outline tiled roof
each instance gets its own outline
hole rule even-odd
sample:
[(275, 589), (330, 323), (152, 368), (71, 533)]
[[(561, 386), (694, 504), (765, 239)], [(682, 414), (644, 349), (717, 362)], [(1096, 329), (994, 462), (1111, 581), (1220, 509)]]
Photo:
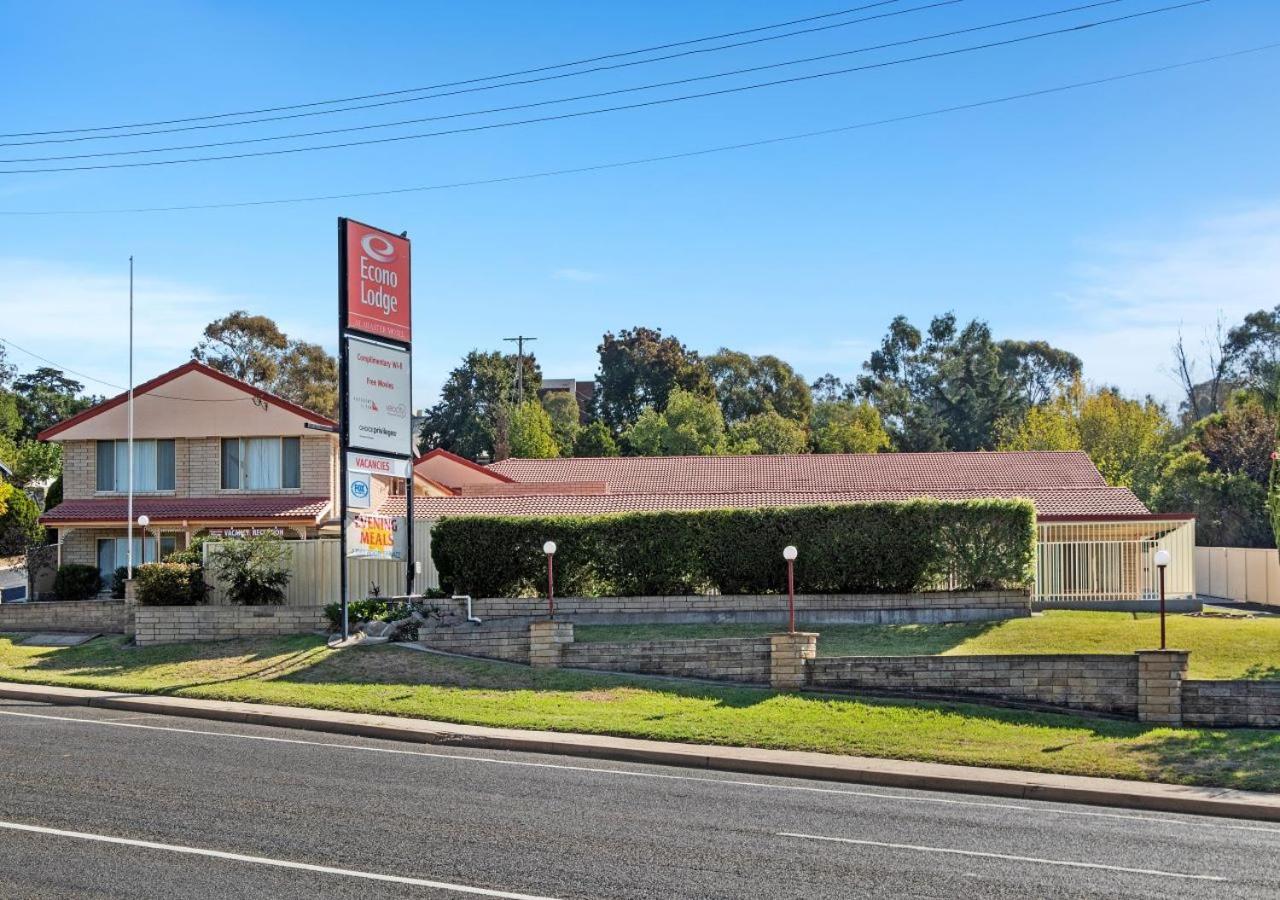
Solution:
[[(465, 515), (502, 515), (507, 516), (588, 514), (648, 510), (731, 508), (736, 507), (777, 507), (864, 502), (878, 500), (899, 500), (925, 496), (943, 500), (959, 500), (996, 497), (1023, 497), (1032, 501), (1041, 516), (1145, 516), (1149, 511), (1128, 489), (1103, 486), (1099, 487), (1028, 490), (900, 491), (885, 490), (849, 491), (764, 491), (729, 493), (633, 493), (629, 494), (417, 497), (414, 503), (415, 519)], [(391, 498), (382, 509), (386, 514), (405, 515), (404, 498)]]
[[(222, 497), (190, 498), (134, 496), (133, 517), (145, 514), (156, 524), (186, 521), (199, 522), (274, 519), (314, 522), (327, 512), (329, 498), (288, 495), (236, 495)], [(40, 520), (45, 525), (70, 524), (88, 522), (125, 522), (128, 516), (127, 499), (122, 497), (67, 500), (42, 516)]]
[(1029, 495), (1051, 490), (1107, 487), (1105, 481), (1084, 452), (974, 452), (788, 455), (712, 457), (635, 457), (543, 459), (506, 459), (487, 468), (518, 482), (606, 482), (610, 494), (729, 494), (769, 492), (871, 495), (936, 495), (954, 493), (982, 496)]

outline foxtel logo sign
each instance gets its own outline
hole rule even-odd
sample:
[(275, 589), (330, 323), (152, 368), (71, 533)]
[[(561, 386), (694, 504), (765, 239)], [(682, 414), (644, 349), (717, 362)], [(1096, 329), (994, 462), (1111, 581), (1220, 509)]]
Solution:
[(344, 249), (347, 275), (346, 327), (366, 333), (407, 343), (411, 340), (410, 246), (407, 239), (348, 220), (346, 224)]

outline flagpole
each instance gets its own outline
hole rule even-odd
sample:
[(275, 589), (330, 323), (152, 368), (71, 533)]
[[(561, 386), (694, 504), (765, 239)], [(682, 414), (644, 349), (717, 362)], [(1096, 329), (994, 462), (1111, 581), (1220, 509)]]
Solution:
[(133, 478), (134, 462), (133, 458), (134, 418), (133, 326), (134, 314), (134, 262), (132, 254), (129, 259), (129, 334), (128, 387), (128, 433), (127, 518), (127, 579), (133, 579), (133, 493), (134, 485)]

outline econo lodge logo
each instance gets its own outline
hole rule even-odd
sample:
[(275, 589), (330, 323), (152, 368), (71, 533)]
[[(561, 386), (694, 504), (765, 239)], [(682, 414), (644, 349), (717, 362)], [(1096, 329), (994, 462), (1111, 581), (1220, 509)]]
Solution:
[(361, 247), (366, 255), (381, 263), (392, 263), (395, 259), (395, 248), (391, 241), (380, 235), (370, 233), (361, 238)]
[(360, 242), (362, 253), (359, 266), (360, 280), (360, 302), (362, 307), (371, 307), (387, 317), (395, 315), (400, 306), (400, 300), (397, 291), (399, 284), (399, 275), (389, 264), (396, 260), (395, 248), (391, 241), (380, 235), (371, 233), (364, 236)]

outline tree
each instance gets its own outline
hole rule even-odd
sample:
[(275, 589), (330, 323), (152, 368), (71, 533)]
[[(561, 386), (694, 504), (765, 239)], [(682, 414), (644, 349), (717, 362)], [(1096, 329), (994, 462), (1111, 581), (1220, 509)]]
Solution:
[(34, 371), (13, 380), (12, 390), (21, 420), (21, 426), (16, 436), (19, 441), (34, 440), (37, 434), (47, 428), (86, 409), (101, 398), (81, 396), (85, 386), (77, 381), (66, 377), (61, 370), (49, 367), (39, 367)]
[(25, 552), (28, 547), (42, 543), (44, 539), (44, 529), (38, 522), (40, 511), (36, 503), (23, 491), (11, 487), (5, 505), (5, 511), (0, 517), (0, 555), (15, 555)]
[(1043, 342), (995, 341), (987, 324), (976, 319), (961, 327), (952, 313), (935, 317), (924, 334), (901, 316), (894, 319), (879, 349), (871, 354), (858, 381), (858, 393), (870, 399), (880, 412), (898, 450), (980, 450), (995, 447), (1000, 423), (1017, 417), (1081, 366), (1078, 359)]
[(278, 360), (278, 375), (271, 387), (273, 393), (329, 418), (336, 418), (338, 411), (338, 361), (318, 344), (291, 340), (286, 351)]
[(1180, 409), (1184, 423), (1189, 424), (1220, 410), (1230, 390), (1229, 383), (1232, 366), (1238, 351), (1234, 348), (1220, 315), (1213, 330), (1207, 331), (1202, 341), (1202, 348), (1205, 354), (1203, 370), (1191, 351), (1187, 349), (1181, 330), (1173, 348), (1175, 362), (1173, 371), (1182, 386), (1184, 397)]
[[(509, 416), (505, 409), (515, 399), (517, 356), (474, 350), (465, 356), (461, 364), (451, 372), (441, 390), (441, 400), (428, 411), (421, 431), (420, 446), (423, 450), (442, 448), (466, 457), (475, 458), (482, 452), (501, 459), (500, 450), (509, 450)], [(524, 401), (536, 402), (542, 376), (536, 360), (527, 354), (524, 358)]]
[(1231, 381), (1259, 393), (1269, 408), (1275, 409), (1278, 405), (1277, 390), (1280, 386), (1280, 304), (1273, 309), (1256, 311), (1245, 316), (1242, 324), (1230, 329), (1227, 333), (1223, 355), (1228, 360)]
[(580, 423), (581, 413), (577, 397), (572, 391), (547, 391), (542, 398), (542, 405), (550, 418), (553, 435), (558, 446), (561, 456), (573, 456), (575, 442), (582, 428)]
[(0, 455), (11, 468), (15, 485), (24, 488), (58, 477), (61, 470), (61, 449), (59, 444), (32, 440), (17, 446), (11, 456), (0, 450)]
[(716, 455), (726, 452), (726, 439), (723, 416), (718, 404), (712, 399), (677, 388), (671, 391), (665, 411), (660, 412), (651, 406), (644, 409), (633, 426), (624, 433), (624, 441), (633, 454), (646, 456), (691, 455)]
[(615, 334), (605, 333), (598, 348), (600, 367), (597, 376), (598, 389), (595, 396), (598, 415), (617, 435), (636, 422), (645, 408), (650, 407), (660, 412), (666, 408), (670, 394), (677, 389), (708, 398), (714, 397), (714, 387), (705, 366), (695, 352), (689, 350), (674, 336), (663, 336), (660, 329), (638, 327)]
[(807, 422), (812, 405), (810, 389), (803, 379), (786, 363), (772, 355), (754, 356), (724, 348), (706, 358), (706, 365), (726, 422), (733, 424), (770, 411), (798, 423)]
[(232, 604), (251, 605), (270, 605), (283, 603), (286, 597), (285, 590), (291, 578), (288, 558), (290, 551), (281, 539), (270, 535), (223, 541), (212, 561), (216, 576), (225, 586), (228, 599)]
[(510, 455), (519, 458), (553, 458), (560, 455), (560, 448), (553, 434), (552, 420), (547, 412), (540, 404), (533, 402), (526, 402), (513, 407), (510, 412), (509, 427)]
[(580, 430), (572, 448), (572, 455), (576, 457), (614, 457), (619, 456), (619, 448), (608, 427), (602, 422), (598, 420), (591, 422)]
[(890, 436), (884, 428), (878, 410), (867, 401), (855, 402), (849, 400), (824, 400), (814, 404), (811, 420), (810, 437), (813, 450), (818, 453), (874, 453), (889, 449), (891, 443)]
[(1002, 437), (998, 445), (1000, 450), (1084, 450), (1109, 484), (1129, 488), (1144, 502), (1151, 503), (1172, 433), (1172, 425), (1162, 407), (1149, 397), (1141, 401), (1124, 397), (1114, 388), (1106, 387), (1090, 390), (1077, 380), (1069, 390), (1061, 391), (1047, 404), (1029, 409), (1016, 425), (1004, 424)]
[(803, 425), (772, 410), (751, 416), (731, 426), (728, 433), (728, 447), (730, 453), (746, 455), (771, 454), (796, 454), (808, 452), (809, 446), (808, 433)]
[(842, 400), (854, 400), (857, 395), (856, 386), (848, 383), (831, 373), (825, 373), (813, 382), (810, 386), (811, 397), (813, 402), (834, 402)]
[(280, 373), (280, 357), (288, 348), (288, 338), (271, 318), (259, 315), (251, 316), (244, 310), (237, 310), (209, 324), (203, 331), (203, 339), (192, 351), (193, 358), (242, 381), (266, 389), (275, 383)]

